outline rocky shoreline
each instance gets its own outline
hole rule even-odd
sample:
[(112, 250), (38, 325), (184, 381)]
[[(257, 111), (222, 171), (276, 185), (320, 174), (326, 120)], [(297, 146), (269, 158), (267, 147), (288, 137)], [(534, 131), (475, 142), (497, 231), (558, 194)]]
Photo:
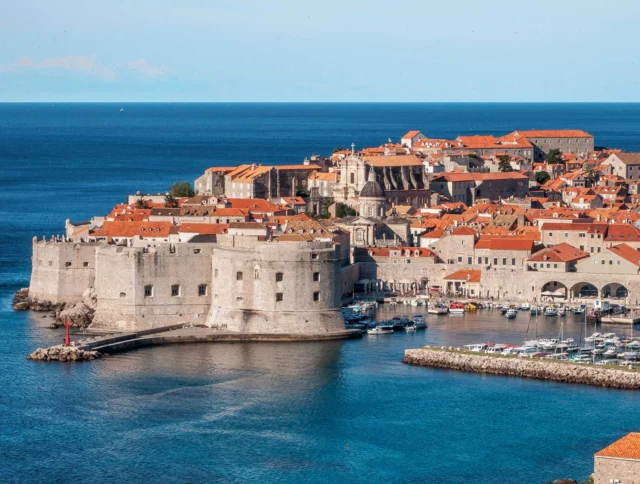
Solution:
[(39, 348), (27, 356), (27, 359), (41, 361), (58, 361), (62, 362), (69, 361), (89, 361), (94, 360), (103, 356), (97, 351), (84, 350), (71, 346), (59, 345), (47, 348)]
[(591, 365), (577, 364), (548, 360), (498, 356), (483, 354), (471, 354), (456, 348), (428, 347), (406, 350), (403, 363), (412, 365), (479, 373), (531, 378), (561, 382), (585, 384), (611, 388), (636, 390), (640, 388), (640, 371), (596, 367)]
[(49, 312), (51, 316), (55, 321), (50, 327), (56, 328), (62, 325), (65, 321), (69, 321), (72, 327), (81, 328), (87, 328), (92, 323), (97, 303), (96, 295), (94, 289), (90, 288), (84, 291), (81, 301), (74, 303), (59, 303), (55, 304), (50, 301), (34, 299), (29, 297), (29, 288), (22, 288), (16, 292), (13, 298), (13, 309), (16, 311), (24, 311)]

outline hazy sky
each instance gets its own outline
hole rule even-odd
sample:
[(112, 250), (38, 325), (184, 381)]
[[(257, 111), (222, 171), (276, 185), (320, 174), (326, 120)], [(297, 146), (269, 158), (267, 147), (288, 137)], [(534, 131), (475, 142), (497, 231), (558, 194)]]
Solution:
[(101, 0), (0, 0), (0, 101), (640, 101), (640, 67), (638, 63), (640, 2), (636, 0), (453, 1), (279, 1)]

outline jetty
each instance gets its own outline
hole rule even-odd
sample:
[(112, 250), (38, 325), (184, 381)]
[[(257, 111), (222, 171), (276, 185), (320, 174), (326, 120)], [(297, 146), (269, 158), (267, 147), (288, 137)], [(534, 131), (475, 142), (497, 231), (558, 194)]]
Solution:
[(559, 382), (583, 384), (613, 388), (635, 390), (640, 389), (640, 371), (631, 367), (617, 367), (597, 366), (589, 364), (578, 364), (565, 361), (479, 353), (467, 351), (459, 348), (449, 347), (435, 347), (427, 346), (423, 348), (405, 350), (404, 364), (477, 373), (521, 377), (555, 381)]
[(282, 342), (309, 342), (356, 338), (362, 337), (362, 330), (346, 330), (339, 332), (313, 333), (306, 334), (290, 333), (256, 333), (228, 331), (223, 329), (181, 324), (167, 326), (133, 332), (91, 336), (71, 342), (71, 346), (56, 345), (48, 348), (39, 348), (26, 357), (30, 359), (44, 361), (73, 361), (94, 360), (106, 354), (113, 354), (148, 347), (172, 344), (207, 343)]

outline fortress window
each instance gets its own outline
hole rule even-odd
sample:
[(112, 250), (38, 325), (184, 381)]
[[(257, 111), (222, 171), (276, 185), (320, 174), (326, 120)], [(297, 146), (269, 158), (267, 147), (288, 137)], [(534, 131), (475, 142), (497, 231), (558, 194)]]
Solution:
[(507, 259), (505, 258), (502, 259), (502, 264), (505, 265), (507, 265)]
[(126, 293), (124, 292), (122, 292), (119, 294), (120, 298), (126, 298)]
[(70, 262), (66, 262), (65, 265), (65, 267), (69, 267), (73, 264)]
[(172, 285), (171, 288), (171, 295), (172, 297), (176, 297), (180, 296), (180, 285)]
[(282, 282), (283, 280), (283, 273), (279, 272), (277, 272), (276, 275), (276, 282)]
[(318, 282), (320, 279), (320, 273), (318, 272), (314, 272), (313, 275), (313, 280), (314, 282)]
[(512, 265), (515, 266), (516, 264), (516, 259), (514, 258), (512, 258)]
[(313, 301), (317, 301), (316, 302), (320, 300), (320, 293), (318, 292), (314, 292), (313, 295)]
[(218, 276), (218, 269), (214, 269), (214, 278), (217, 278)]
[(144, 287), (144, 296), (147, 297), (152, 297), (153, 295), (153, 287), (152, 285), (148, 285)]
[(243, 280), (243, 273), (241, 272), (237, 272), (236, 275), (236, 280), (239, 281)]
[(202, 284), (198, 286), (198, 295), (201, 296), (206, 296), (207, 292), (207, 286), (206, 284)]
[(283, 301), (283, 293), (276, 293), (276, 302), (280, 302)]
[(89, 262), (83, 262), (83, 267), (89, 267)]
[(49, 266), (52, 266), (52, 261), (49, 261)]
[(457, 258), (457, 262), (460, 263), (462, 263), (462, 256), (458, 256)]
[(201, 249), (194, 249), (194, 254), (199, 254), (201, 251)]
[(312, 253), (311, 258), (315, 260), (316, 259), (318, 258), (318, 254)]

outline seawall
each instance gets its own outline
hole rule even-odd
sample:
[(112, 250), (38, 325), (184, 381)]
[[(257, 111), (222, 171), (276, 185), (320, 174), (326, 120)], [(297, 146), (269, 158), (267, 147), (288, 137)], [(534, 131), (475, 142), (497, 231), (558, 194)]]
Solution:
[(575, 383), (622, 389), (640, 389), (640, 370), (630, 370), (599, 367), (588, 364), (580, 364), (551, 360), (475, 354), (453, 348), (425, 347), (425, 348), (405, 350), (403, 363), (413, 365), (478, 373), (522, 377), (569, 383)]

